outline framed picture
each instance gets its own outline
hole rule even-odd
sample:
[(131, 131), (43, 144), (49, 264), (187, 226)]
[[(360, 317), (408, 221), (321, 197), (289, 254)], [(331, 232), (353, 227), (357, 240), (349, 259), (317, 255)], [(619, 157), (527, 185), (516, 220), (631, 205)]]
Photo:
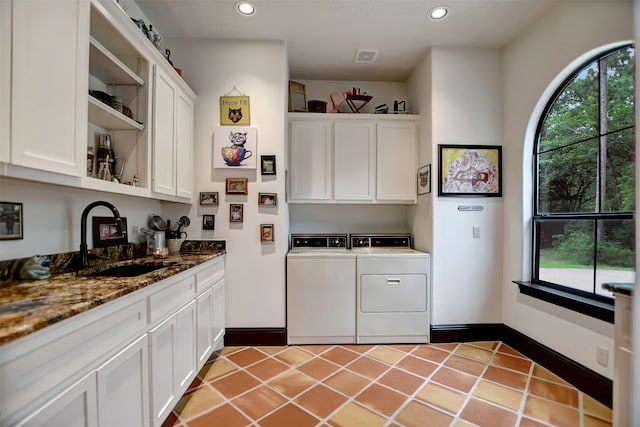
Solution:
[(0, 202), (0, 240), (14, 240), (23, 239), (23, 204), (15, 202)]
[(289, 80), (289, 112), (307, 112), (306, 88), (304, 84)]
[(261, 155), (261, 175), (276, 175), (276, 155)]
[(230, 204), (230, 212), (229, 221), (232, 222), (236, 222), (240, 223), (243, 222), (243, 204)]
[(418, 195), (430, 193), (431, 191), (431, 163), (418, 169), (417, 180), (417, 187)]
[(277, 194), (275, 193), (259, 193), (258, 196), (258, 205), (260, 206), (264, 206), (273, 207), (277, 206)]
[(118, 245), (123, 245), (128, 243), (127, 234), (126, 235), (127, 225), (126, 218), (122, 217), (120, 219), (120, 225), (125, 232), (124, 234), (120, 233), (114, 217), (92, 217), (93, 243), (93, 247), (104, 247)]
[(238, 127), (220, 126), (214, 128), (213, 149), (213, 168), (222, 168), (255, 169), (257, 164), (256, 160), (257, 154), (257, 128), (253, 127)]
[(200, 192), (200, 205), (218, 205), (218, 192)]
[(203, 215), (203, 230), (214, 230), (215, 228), (215, 215), (211, 215), (207, 214), (208, 215)]
[(250, 124), (250, 104), (248, 96), (220, 96), (220, 125), (244, 125), (246, 126)]
[(438, 196), (478, 196), (501, 197), (502, 193), (501, 159), (502, 146), (462, 145), (439, 145), (439, 167)]
[(260, 230), (261, 242), (272, 242), (274, 241), (273, 224), (261, 224), (260, 226)]
[(248, 178), (226, 178), (226, 183), (225, 190), (226, 194), (248, 194)]

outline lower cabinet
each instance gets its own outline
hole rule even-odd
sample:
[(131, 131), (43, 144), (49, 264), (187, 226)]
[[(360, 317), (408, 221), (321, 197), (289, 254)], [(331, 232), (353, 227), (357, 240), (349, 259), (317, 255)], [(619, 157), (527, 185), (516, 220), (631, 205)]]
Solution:
[(224, 280), (221, 280), (212, 287), (201, 294), (197, 299), (197, 353), (198, 366), (202, 366), (208, 359), (213, 351), (219, 350), (223, 346), (224, 332), (224, 320), (225, 316), (224, 307)]

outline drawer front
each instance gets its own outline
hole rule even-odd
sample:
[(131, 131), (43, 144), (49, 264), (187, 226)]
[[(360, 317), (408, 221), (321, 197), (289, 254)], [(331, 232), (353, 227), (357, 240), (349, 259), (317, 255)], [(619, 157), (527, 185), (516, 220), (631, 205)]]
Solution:
[(360, 311), (364, 313), (407, 312), (425, 312), (427, 309), (427, 275), (362, 275), (360, 285)]
[(194, 276), (190, 275), (173, 283), (173, 281), (162, 289), (149, 296), (149, 322), (154, 322), (175, 311), (186, 303), (195, 296)]
[(39, 336), (43, 343), (22, 354), (19, 350), (10, 355), (4, 353), (0, 357), (0, 426), (6, 417), (74, 378), (78, 373), (112, 350), (116, 349), (130, 337), (146, 327), (146, 303), (144, 299), (140, 299), (115, 311), (105, 307), (101, 310), (91, 311), (73, 318), (54, 333)]
[(222, 256), (220, 259), (213, 262), (213, 264), (206, 267), (201, 271), (196, 274), (196, 293), (199, 294), (215, 284), (221, 280), (224, 276), (224, 264)]

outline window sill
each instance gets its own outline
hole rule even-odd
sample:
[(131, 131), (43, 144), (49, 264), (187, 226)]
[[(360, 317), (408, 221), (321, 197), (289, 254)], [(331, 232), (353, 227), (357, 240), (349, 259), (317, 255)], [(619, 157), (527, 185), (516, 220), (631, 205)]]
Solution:
[(597, 301), (567, 292), (531, 282), (519, 281), (512, 281), (518, 285), (521, 293), (586, 315), (613, 324), (614, 322), (614, 304)]

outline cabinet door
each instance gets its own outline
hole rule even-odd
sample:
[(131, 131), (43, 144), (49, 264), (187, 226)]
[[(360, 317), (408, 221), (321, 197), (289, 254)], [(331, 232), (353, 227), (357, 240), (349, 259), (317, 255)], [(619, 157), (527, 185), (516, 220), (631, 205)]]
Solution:
[(41, 170), (76, 176), (85, 176), (86, 165), (88, 74), (89, 0), (63, 1), (34, 0), (30, 1), (13, 1), (12, 40), (11, 149), (11, 163)]
[(153, 191), (159, 193), (170, 195), (176, 195), (175, 166), (175, 112), (177, 89), (170, 79), (159, 67), (155, 65), (153, 109), (154, 113), (153, 122)]
[(0, 162), (8, 163), (10, 160), (10, 124), (11, 112), (10, 108), (11, 68), (11, 1), (0, 1)]
[(213, 287), (213, 329), (214, 351), (220, 350), (224, 345), (225, 323), (225, 303), (224, 280), (222, 280)]
[(196, 374), (196, 338), (195, 334), (196, 320), (196, 304), (194, 300), (176, 314), (176, 332), (174, 352), (175, 356), (174, 366), (176, 391), (177, 397), (181, 396), (183, 391), (188, 387), (192, 379)]
[(27, 418), (16, 424), (19, 427), (61, 426), (70, 427), (98, 427), (98, 417), (96, 401), (96, 374), (92, 372), (77, 382)]
[(379, 122), (377, 128), (377, 186), (376, 199), (382, 201), (416, 203), (417, 139), (417, 124), (413, 122), (399, 122)]
[(335, 122), (333, 153), (334, 157), (334, 199), (344, 201), (372, 201), (374, 197), (375, 185), (375, 148), (376, 128), (374, 122), (339, 122)]
[(331, 162), (332, 164), (331, 148), (332, 134), (331, 136), (332, 123), (325, 121), (292, 121), (290, 125), (290, 159), (291, 181), (291, 200), (330, 200), (332, 197)]
[(145, 427), (149, 425), (148, 390), (148, 347), (147, 338), (145, 334), (97, 369), (98, 404), (99, 412), (99, 422), (101, 426), (140, 426)]
[(196, 353), (198, 362), (198, 366), (202, 366), (207, 360), (210, 355), (213, 351), (214, 340), (213, 327), (213, 289), (210, 288), (197, 298), (197, 328), (196, 336), (197, 348)]
[(192, 198), (192, 185), (193, 169), (192, 165), (193, 129), (193, 102), (180, 91), (177, 98), (176, 115), (176, 191), (176, 195), (181, 197)]

